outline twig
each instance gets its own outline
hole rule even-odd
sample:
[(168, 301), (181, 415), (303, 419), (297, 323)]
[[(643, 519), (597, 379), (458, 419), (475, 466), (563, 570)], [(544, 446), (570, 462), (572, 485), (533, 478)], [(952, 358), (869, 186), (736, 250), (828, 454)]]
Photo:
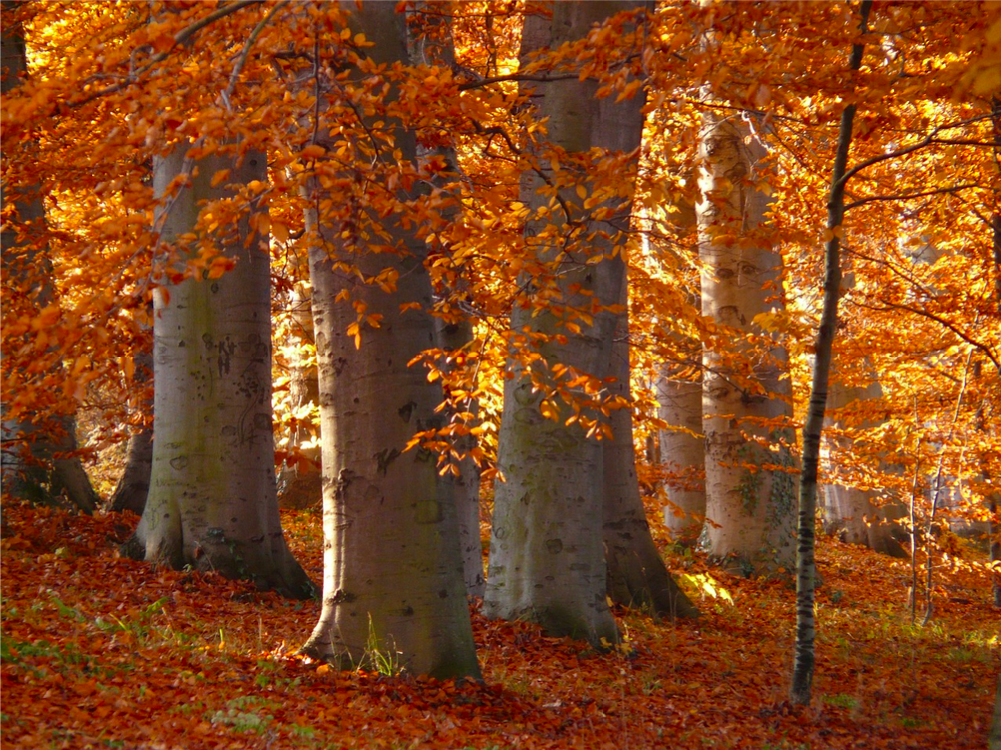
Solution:
[(228, 111), (232, 111), (230, 98), (234, 91), (239, 76), (249, 57), (249, 53), (263, 30), (281, 7), (286, 4), (289, 0), (278, 0), (250, 34), (233, 69), (228, 85), (221, 97)]

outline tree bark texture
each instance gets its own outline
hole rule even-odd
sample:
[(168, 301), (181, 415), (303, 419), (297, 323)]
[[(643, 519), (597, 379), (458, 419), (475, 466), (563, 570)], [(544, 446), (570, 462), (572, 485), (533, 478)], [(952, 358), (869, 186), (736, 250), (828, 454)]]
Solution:
[[(447, 473), (440, 476), (439, 481), (446, 485), (445, 491), (451, 493), (456, 508), (459, 527), (460, 544), (467, 594), (472, 597), (483, 597), (485, 590), (485, 581), (483, 555), (483, 545), (480, 530), (480, 472), (475, 460), (467, 455), (457, 462), (458, 475)], [(445, 351), (458, 351), (473, 341), (473, 325), (469, 319), (461, 319), (450, 323), (438, 318), (435, 322), (435, 335), (436, 347)], [(456, 438), (456, 449), (465, 452), (475, 447), (477, 439), (473, 434)], [(469, 403), (465, 408), (474, 414), (479, 407), (474, 403)], [(447, 363), (440, 363), (440, 367), (448, 369)]]
[[(607, 571), (607, 594), (613, 602), (627, 606), (643, 608), (660, 617), (696, 617), (699, 613), (668, 572), (651, 535), (637, 480), (631, 407), (612, 410), (609, 419), (614, 439), (602, 441), (604, 511), (603, 538)], [(609, 387), (610, 392), (631, 404), (628, 323), (628, 309), (619, 314), (612, 347), (610, 375), (616, 379)], [(627, 301), (627, 283), (624, 277), (620, 298), (624, 308)]]
[[(154, 294), (154, 434), (150, 490), (140, 524), (125, 548), (129, 555), (172, 566), (218, 571), (228, 577), (248, 579), (292, 597), (309, 597), (315, 588), (285, 545), (277, 506), (271, 403), (270, 257), (244, 217), (228, 235), (216, 237), (225, 256), (235, 261), (235, 268), (219, 278), (190, 278), (158, 288)], [(232, 167), (232, 181), (267, 180), (265, 156), (251, 151), (234, 163), (234, 157), (215, 155), (199, 159), (197, 176), (183, 146), (154, 163), (154, 191), (161, 198), (173, 179), (183, 173), (189, 174), (188, 183), (172, 200), (163, 224), (162, 239), (168, 243), (196, 227), (201, 202), (231, 196), (226, 187), (209, 187), (215, 172)]]
[[(456, 450), (468, 455), (454, 461), (458, 474), (448, 472), (439, 475), (444, 491), (452, 494), (457, 513), (466, 592), (471, 597), (482, 597), (485, 590), (483, 547), (480, 529), (480, 468), (468, 452), (477, 446), (477, 436), (468, 434), (453, 438)], [(473, 321), (452, 303), (466, 292), (464, 280), (460, 279), (455, 288), (436, 289), (439, 310), (435, 325), (435, 347), (447, 353), (465, 350), (474, 340)], [(430, 9), (432, 13), (423, 22), (436, 28), (438, 35), (432, 39), (416, 37), (413, 33), (408, 33), (408, 51), (414, 64), (455, 68), (455, 48), (449, 21), (435, 11), (431, 2), (413, 2), (411, 12), (421, 14)], [(453, 174), (459, 171), (458, 158), (453, 144), (443, 144), (433, 147), (417, 144), (418, 160), (440, 157), (444, 159)], [(457, 221), (460, 208), (456, 205), (443, 210), (440, 219), (446, 223)], [(475, 415), (480, 407), (475, 400), (470, 399), (462, 404), (462, 410)], [(443, 373), (449, 374), (455, 367), (447, 361), (447, 354), (436, 364)], [(451, 420), (455, 414), (455, 410), (448, 408), (444, 414)], [(440, 179), (432, 178), (432, 182), (441, 183)]]
[[(414, 434), (440, 425), (441, 387), (428, 381), (424, 369), (407, 363), (434, 344), (431, 280), (423, 267), (425, 244), (394, 215), (383, 218), (359, 196), (352, 197), (357, 207), (347, 219), (318, 215), (313, 218), (320, 233), (310, 244), (314, 323), (319, 371), (323, 480), (324, 566), (322, 612), (303, 652), (338, 663), (342, 668), (392, 669), (440, 677), (480, 676), (466, 596), (454, 499), (446, 484), (439, 480), (435, 455), (421, 449), (405, 450)], [(404, 18), (391, 3), (366, 3), (354, 13), (355, 28), (375, 45), (364, 50), (376, 63), (408, 62)], [(379, 328), (364, 327), (358, 347), (347, 329), (358, 318), (354, 306), (335, 298), (347, 290), (353, 303), (364, 302), (367, 315), (382, 315)], [(399, 274), (394, 291), (386, 291), (333, 267), (336, 262), (370, 277), (390, 267)], [(381, 224), (396, 252), (371, 252), (352, 226), (364, 232)], [(416, 160), (415, 134), (398, 127), (393, 142), (404, 162)], [(319, 184), (312, 187), (316, 207), (325, 196)], [(401, 313), (401, 306), (410, 303), (418, 306)]]
[(703, 386), (701, 379), (693, 381), (673, 378), (666, 370), (657, 380), (658, 418), (669, 424), (670, 428), (659, 430), (660, 461), (663, 469), (675, 478), (666, 482), (668, 504), (664, 506), (663, 515), (665, 524), (676, 541), (687, 546), (695, 546), (704, 526), (706, 509), (705, 470), (705, 441), (703, 436), (702, 399)]
[[(763, 354), (752, 352), (743, 334), (765, 335), (753, 317), (780, 307), (781, 258), (762, 234), (767, 197), (754, 187), (754, 167), (765, 151), (738, 116), (722, 117), (707, 113), (702, 130), (700, 187), (702, 198), (697, 208), (700, 238), (702, 314), (735, 332), (730, 351), (754, 360), (741, 378), (728, 366), (719, 348), (706, 348), (703, 358), (703, 424), (705, 439), (706, 509), (709, 550), (714, 557), (728, 560), (730, 566), (746, 574), (792, 568), (794, 560), (794, 507), (796, 495), (795, 461), (783, 444), (791, 443), (791, 431), (770, 425), (792, 416), (790, 380), (781, 378), (787, 371), (787, 353), (776, 344)], [(757, 441), (779, 448), (771, 452)]]
[[(586, 639), (600, 649), (618, 641), (619, 633), (606, 603), (606, 569), (603, 546), (603, 447), (577, 425), (564, 424), (573, 411), (564, 406), (555, 420), (542, 415), (543, 392), (533, 388), (532, 375), (516, 357), (509, 361), (498, 447), (498, 466), (507, 481), (496, 484), (485, 607), (488, 617), (531, 620), (542, 625), (548, 634)], [(626, 153), (638, 147), (642, 131), (641, 101), (631, 100), (614, 105), (612, 97), (597, 99), (594, 81), (562, 81), (536, 88), (539, 116), (547, 118), (549, 140), (568, 152), (579, 153), (597, 147)], [(552, 339), (537, 346), (544, 363), (535, 374), (544, 381), (556, 363), (601, 378), (608, 374), (616, 316), (608, 311), (600, 313), (577, 334), (563, 326), (559, 317), (538, 298), (514, 307), (511, 330), (566, 336), (564, 344)], [(560, 279), (549, 282), (560, 290), (560, 304), (588, 309), (594, 300), (607, 307), (617, 301), (625, 272), (621, 254), (589, 265), (560, 251), (570, 226), (561, 225), (558, 238), (544, 221), (526, 228), (526, 238), (541, 261), (559, 265)], [(620, 11), (643, 6), (635, 3), (554, 3), (551, 20), (535, 16), (525, 19), (521, 55), (582, 38), (592, 27)], [(526, 173), (522, 183), (522, 203), (534, 209), (549, 202), (539, 191), (543, 183), (538, 175)], [(607, 253), (611, 248), (598, 237), (577, 252), (591, 256)], [(573, 191), (567, 191), (566, 206), (580, 204)], [(539, 292), (543, 282), (536, 282), (532, 292)]]
[[(97, 507), (99, 499), (79, 458), (72, 455), (77, 447), (74, 414), (30, 414), (23, 418), (8, 418), (6, 405), (11, 396), (9, 392), (4, 394), (4, 407), (0, 416), (0, 471), (4, 493), (34, 503), (65, 506), (91, 514)], [(44, 240), (45, 212), (41, 194), (36, 194), (28, 199), (15, 201), (16, 217), (5, 223), (0, 240), (3, 249), (2, 270), (5, 281), (3, 307), (5, 318), (15, 304), (19, 313), (38, 313), (47, 306), (58, 304), (52, 278), (52, 266)], [(18, 87), (27, 72), (26, 48), (21, 24), (9, 24), (3, 29), (0, 50), (3, 72), (1, 88), (4, 95)], [(6, 215), (8, 206), (8, 186), (0, 183), (0, 202)], [(26, 143), (23, 148), (34, 149), (34, 143)], [(26, 374), (20, 372), (17, 379), (21, 380)]]
[[(144, 426), (131, 435), (128, 442), (125, 468), (109, 501), (109, 509), (114, 512), (128, 511), (141, 516), (144, 511), (149, 489), (153, 454), (153, 433), (151, 427)], [(134, 357), (135, 363), (135, 374), (133, 382), (137, 388), (142, 388), (153, 378), (153, 356), (151, 347)], [(141, 419), (152, 418), (154, 405), (152, 398), (143, 398), (138, 408)]]

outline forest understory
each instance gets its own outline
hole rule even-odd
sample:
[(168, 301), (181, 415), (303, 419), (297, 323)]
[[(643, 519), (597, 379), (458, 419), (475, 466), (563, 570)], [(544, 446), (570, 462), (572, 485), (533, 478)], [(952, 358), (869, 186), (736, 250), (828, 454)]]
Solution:
[[(698, 553), (677, 554), (656, 534), (669, 565), (704, 613), (697, 621), (657, 622), (640, 611), (614, 611), (626, 639), (622, 647), (605, 654), (568, 639), (547, 638), (532, 624), (488, 621), (474, 608), (474, 629), (484, 684), (443, 682), (399, 674), (392, 654), (380, 654), (378, 672), (339, 672), (295, 655), (318, 618), (318, 601), (294, 602), (217, 575), (159, 569), (118, 556), (117, 549), (139, 519), (131, 515), (76, 516), (62, 511), (5, 503), (2, 522), (2, 739), (4, 747), (150, 749), (251, 748), (474, 749), (752, 748), (756, 750), (818, 750), (847, 748), (982, 749), (986, 743), (999, 667), (998, 612), (990, 605), (990, 583), (982, 569), (954, 557), (950, 568), (935, 568), (934, 615), (925, 627), (911, 623), (910, 564), (823, 537), (817, 551), (823, 583), (818, 593), (818, 664), (812, 705), (796, 708), (787, 701), (794, 632), (795, 592), (786, 582), (739, 578), (711, 565)], [(320, 579), (322, 534), (319, 511), (282, 513), (291, 547), (315, 581)]]

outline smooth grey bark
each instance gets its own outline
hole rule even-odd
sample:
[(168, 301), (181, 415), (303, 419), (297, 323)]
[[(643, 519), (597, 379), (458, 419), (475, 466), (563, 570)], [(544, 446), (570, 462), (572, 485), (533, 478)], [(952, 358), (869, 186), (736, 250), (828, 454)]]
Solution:
[[(473, 434), (455, 438), (455, 448), (466, 455), (457, 461), (458, 474), (447, 473), (440, 476), (439, 481), (446, 485), (445, 491), (451, 493), (457, 514), (465, 584), (468, 596), (483, 597), (485, 589), (483, 546), (480, 530), (480, 471), (474, 459), (467, 452), (476, 446), (477, 440)], [(435, 328), (435, 347), (447, 351), (459, 351), (473, 340), (473, 326), (469, 319), (461, 319), (450, 323), (437, 318)], [(464, 407), (472, 414), (479, 408), (474, 401)], [(449, 369), (449, 365), (443, 362), (438, 365), (445, 370)]]
[[(288, 549), (281, 529), (276, 493), (271, 399), (270, 256), (250, 227), (247, 216), (235, 227), (226, 227), (214, 238), (223, 255), (235, 261), (235, 267), (218, 279), (190, 278), (161, 286), (154, 293), (154, 439), (149, 496), (138, 528), (123, 550), (131, 556), (177, 568), (187, 565), (200, 570), (215, 570), (230, 578), (244, 578), (292, 597), (311, 597), (315, 588)], [(166, 202), (161, 238), (167, 244), (195, 228), (203, 201), (233, 196), (225, 187), (211, 188), (210, 181), (217, 171), (230, 167), (234, 184), (268, 179), (265, 155), (251, 151), (239, 157), (215, 155), (198, 159), (196, 175), (185, 146), (178, 146), (168, 155), (154, 159), (154, 192), (161, 199), (175, 176), (188, 173), (188, 184)], [(183, 267), (184, 257), (173, 260)]]
[[(833, 348), (838, 324), (838, 309), (842, 278), (839, 237), (845, 214), (846, 171), (851, 143), (856, 105), (852, 103), (846, 106), (842, 113), (827, 205), (828, 210), (827, 225), (829, 238), (825, 245), (825, 267), (823, 304), (816, 338), (809, 404), (802, 432), (802, 471), (800, 480), (796, 574), (797, 589), (795, 654), (790, 695), (794, 704), (806, 705), (810, 703), (815, 662), (815, 631), (816, 627), (815, 594), (816, 579), (815, 542), (816, 511), (821, 441), (826, 409)], [(864, 51), (864, 44), (854, 44), (851, 51), (849, 68), (853, 73), (860, 68)], [(872, 0), (863, 0), (860, 9), (860, 31), (866, 32)]]
[(683, 380), (673, 377), (668, 367), (664, 367), (657, 381), (658, 417), (671, 427), (659, 430), (660, 462), (663, 468), (678, 479), (666, 483), (668, 504), (663, 509), (664, 523), (676, 541), (687, 546), (695, 546), (703, 529), (706, 509), (705, 472), (705, 441), (703, 435), (702, 397), (703, 385), (701, 380)]
[[(876, 492), (829, 482), (823, 486), (820, 497), (823, 525), (826, 533), (848, 543), (863, 545), (875, 551), (897, 558), (910, 557), (902, 542), (907, 536), (906, 531), (897, 521), (905, 517), (908, 510), (901, 504), (890, 502), (876, 503)], [(829, 410), (841, 409), (855, 402), (880, 398), (883, 393), (879, 382), (874, 380), (868, 387), (848, 387), (836, 379), (829, 382), (827, 403)], [(850, 447), (830, 440), (828, 448), (833, 463), (845, 458)], [(828, 418), (826, 424), (838, 425), (835, 419)]]
[[(315, 214), (318, 234), (309, 241), (313, 312), (319, 370), (323, 480), (324, 560), (323, 602), (319, 620), (302, 652), (348, 667), (389, 668), (441, 677), (480, 676), (464, 585), (457, 519), (452, 495), (438, 477), (436, 456), (422, 449), (405, 450), (414, 433), (439, 426), (440, 386), (429, 382), (423, 369), (408, 363), (435, 343), (431, 283), (423, 264), (427, 248), (412, 228), (406, 228), (397, 214), (380, 217), (379, 207), (367, 205), (362, 191), (349, 196), (336, 195), (338, 206), (348, 199), (352, 208), (339, 215)], [(391, 3), (366, 3), (353, 13), (353, 26), (373, 44), (363, 52), (377, 63), (408, 63), (404, 18)], [(335, 300), (340, 292), (348, 292), (352, 303), (364, 302), (367, 315), (382, 315), (380, 326), (363, 328), (359, 347), (346, 330), (358, 317), (352, 304)], [(417, 159), (415, 135), (397, 124), (393, 134), (394, 162), (412, 163)], [(351, 268), (370, 278), (388, 268), (398, 272), (395, 290), (383, 291), (378, 285), (364, 284), (341, 268)], [(372, 252), (363, 234), (378, 231), (385, 235), (373, 241), (394, 246), (394, 252)], [(326, 195), (316, 182), (309, 185), (311, 204), (318, 207)], [(417, 303), (417, 308), (401, 312), (401, 305)]]
[[(546, 221), (533, 221), (526, 229), (526, 239), (539, 261), (553, 266), (556, 278), (525, 280), (530, 298), (515, 305), (511, 321), (512, 331), (565, 336), (565, 344), (553, 338), (536, 345), (544, 363), (533, 363), (534, 374), (517, 357), (509, 360), (498, 446), (498, 467), (506, 480), (496, 485), (484, 612), (491, 618), (526, 619), (541, 624), (547, 633), (585, 639), (600, 649), (618, 641), (619, 633), (606, 601), (606, 568), (603, 546), (603, 508), (604, 466), (602, 445), (576, 425), (565, 425), (573, 410), (554, 399), (549, 403), (557, 412), (556, 420), (545, 417), (541, 410), (544, 393), (534, 388), (533, 376), (545, 383), (557, 363), (602, 379), (608, 373), (616, 316), (606, 310), (595, 315), (591, 324), (580, 323), (580, 334), (564, 326), (560, 314), (542, 303), (556, 289), (560, 306), (589, 310), (595, 302), (604, 307), (616, 304), (625, 273), (621, 254), (588, 265), (582, 258), (606, 255), (612, 242), (597, 236), (581, 242), (569, 227), (585, 215), (573, 190), (560, 196), (571, 211), (555, 236)], [(596, 146), (612, 151), (630, 151), (638, 145), (641, 128), (632, 124), (638, 107), (632, 100), (616, 105), (612, 98), (596, 99), (597, 82), (574, 80), (539, 86), (533, 92), (540, 118), (547, 118), (549, 141), (570, 153), (583, 153)], [(531, 52), (582, 38), (591, 28), (619, 11), (644, 7), (637, 3), (552, 3), (552, 20), (530, 15), (523, 30), (521, 59)], [(540, 192), (544, 177), (527, 172), (522, 179), (521, 202), (533, 209), (549, 202)], [(574, 246), (573, 252), (562, 251), (567, 240)], [(551, 174), (550, 166), (543, 166), (543, 176)]]
[[(794, 562), (794, 510), (797, 484), (796, 463), (787, 446), (794, 442), (791, 430), (770, 425), (792, 417), (791, 383), (782, 377), (787, 369), (788, 354), (777, 343), (765, 352), (754, 352), (745, 335), (767, 336), (753, 319), (782, 305), (776, 299), (781, 282), (781, 258), (763, 235), (767, 197), (753, 186), (755, 164), (764, 156), (764, 148), (738, 116), (724, 117), (706, 113), (701, 136), (700, 202), (697, 207), (700, 241), (702, 312), (718, 324), (734, 330), (736, 337), (726, 348), (747, 361), (731, 369), (720, 346), (705, 348), (703, 356), (703, 418), (705, 453), (707, 534), (710, 554), (745, 574), (791, 570)], [(778, 450), (773, 452), (759, 444), (759, 439)]]
[[(657, 438), (660, 450), (658, 460), (665, 474), (673, 478), (663, 483), (668, 502), (663, 509), (664, 522), (676, 542), (688, 546), (696, 545), (705, 526), (706, 504), (705, 471), (705, 438), (703, 432), (703, 387), (701, 367), (694, 368), (681, 363), (666, 362), (661, 365), (655, 385), (658, 404), (658, 417), (669, 426), (658, 431)], [(680, 234), (692, 231), (697, 227), (696, 207), (687, 201), (682, 200), (675, 203), (672, 215), (675, 230)], [(691, 359), (700, 360), (701, 344), (697, 341), (685, 341), (670, 326), (664, 326), (663, 335), (674, 340), (679, 349), (692, 349)], [(701, 293), (695, 288), (693, 303), (696, 308), (701, 308)], [(694, 370), (694, 374), (684, 372)]]
[[(113, 493), (109, 501), (109, 509), (114, 512), (128, 511), (141, 516), (144, 510), (149, 489), (152, 466), (153, 446), (152, 426), (144, 426), (131, 434), (128, 441), (125, 467)], [(148, 346), (133, 357), (135, 363), (133, 381), (134, 387), (144, 388), (147, 383), (151, 383), (153, 376), (153, 362), (152, 341)], [(154, 404), (151, 391), (148, 397), (141, 400), (135, 409), (144, 423), (149, 424), (148, 420), (152, 420)]]
[[(697, 617), (699, 612), (672, 578), (653, 540), (640, 493), (636, 471), (631, 408), (627, 406), (611, 412), (609, 419), (614, 439), (602, 441), (604, 511), (603, 534), (607, 572), (607, 594), (614, 603), (646, 609), (660, 617)], [(610, 375), (616, 379), (609, 387), (610, 393), (631, 404), (628, 323), (628, 314), (625, 309), (619, 316), (612, 347)], [(620, 296), (623, 306), (627, 301), (627, 285), (624, 277)]]
[[(5, 394), (0, 423), (0, 475), (5, 493), (33, 503), (67, 506), (90, 514), (98, 507), (99, 499), (79, 458), (72, 455), (77, 448), (74, 414), (29, 414), (13, 418), (7, 416), (9, 394)], [(52, 264), (44, 240), (46, 211), (37, 188), (21, 186), (30, 199), (15, 201), (16, 216), (5, 222), (0, 241), (3, 251), (1, 266), (5, 284), (4, 311), (13, 303), (21, 306), (20, 313), (37, 312), (49, 305), (57, 304), (56, 293), (52, 280)], [(5, 24), (0, 42), (3, 70), (0, 91), (4, 97), (19, 87), (27, 72), (26, 47), (21, 24)], [(0, 202), (6, 215), (8, 208), (8, 186), (0, 183)], [(34, 149), (35, 143), (25, 143), (21, 148)], [(27, 289), (23, 296), (13, 289)]]
[(1001, 675), (999, 675), (998, 686), (996, 690), (995, 702), (992, 722), (988, 744), (988, 750), (1001, 750)]
[[(459, 474), (448, 472), (440, 475), (439, 481), (445, 485), (443, 489), (452, 495), (458, 516), (460, 543), (467, 595), (482, 598), (485, 588), (483, 545), (480, 530), (480, 470), (474, 458), (467, 453), (477, 445), (477, 436), (468, 434), (454, 438), (455, 449), (465, 457), (451, 460)], [(415, 2), (409, 12), (418, 14), (433, 11), (423, 22), (434, 38), (418, 37), (408, 31), (408, 50), (414, 64), (437, 65), (455, 69), (455, 50), (449, 21), (431, 3)], [(441, 298), (435, 326), (435, 347), (447, 353), (455, 353), (467, 348), (474, 340), (473, 321), (453, 303), (465, 290), (460, 279), (460, 289), (436, 289)], [(454, 175), (459, 173), (458, 158), (452, 144), (431, 148), (418, 144), (417, 153), (419, 161), (435, 156), (443, 158)], [(457, 221), (460, 208), (457, 203), (451, 208), (444, 208), (439, 219), (446, 224)], [(475, 400), (470, 399), (461, 406), (463, 411), (475, 415), (479, 407)], [(445, 355), (437, 364), (446, 375), (455, 370)], [(450, 420), (456, 413), (449, 408), (445, 414)], [(431, 182), (437, 186), (442, 180), (433, 177)]]

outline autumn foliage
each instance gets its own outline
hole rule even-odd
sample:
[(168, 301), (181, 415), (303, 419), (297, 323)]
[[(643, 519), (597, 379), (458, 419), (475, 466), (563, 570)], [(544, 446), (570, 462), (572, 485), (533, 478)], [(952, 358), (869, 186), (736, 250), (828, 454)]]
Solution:
[[(379, 63), (346, 4), (297, 2), (4, 2), (2, 347), (3, 437), (3, 735), (15, 747), (534, 747), (982, 748), (997, 668), (1001, 470), (1001, 4), (874, 2), (863, 23), (854, 3), (664, 3), (613, 13), (578, 38), (519, 56), (526, 20), (548, 9), (536, 2), (402, 2), (397, 7), (406, 55)], [(469, 335), (455, 347), (430, 338), (406, 364), (440, 407), (378, 464), (428, 457), (446, 477), (475, 469), (492, 499), (506, 382), (523, 373), (541, 419), (593, 443), (616, 439), (612, 414), (628, 414), (636, 437), (636, 470), (658, 549), (704, 616), (671, 625), (619, 606), (613, 612), (625, 639), (606, 652), (472, 612), (483, 682), (442, 682), (401, 673), (391, 649), (375, 648), (363, 669), (341, 673), (296, 654), (319, 615), (317, 602), (295, 603), (204, 571), (168, 571), (116, 555), (137, 519), (102, 511), (90, 519), (32, 505), (6, 480), (9, 466), (84, 467), (103, 500), (118, 482), (128, 438), (151, 427), (153, 299), (163, 308), (185, 280), (213, 282), (233, 271), (233, 244), (270, 259), (275, 470), (319, 470), (320, 399), (304, 397), (300, 379), (317, 371), (308, 255), (329, 264), (343, 341), (354, 352), (416, 314)], [(785, 558), (767, 581), (745, 559), (726, 565), (668, 537), (658, 520), (676, 494), (704, 484), (705, 468), (675, 465), (658, 449), (670, 431), (703, 440), (698, 424), (715, 417), (746, 445), (730, 495), (752, 508), (764, 473), (796, 476), (822, 306), (825, 244), (841, 247), (840, 282), (819, 483), (864, 495), (867, 511), (847, 520), (822, 501), (826, 529), (845, 537), (888, 524), (896, 560), (824, 537), (818, 542), (818, 664), (813, 704), (795, 708), (786, 701), (795, 605)], [(569, 82), (590, 85), (594, 101), (637, 104), (637, 149), (560, 146), (557, 104), (541, 119), (537, 99)], [(784, 405), (772, 418), (697, 413), (693, 430), (662, 418), (663, 379), (687, 386), (723, 381), (745, 405), (771, 399)], [(761, 311), (738, 321), (713, 314), (707, 246), (729, 254), (764, 247), (778, 262), (763, 285), (750, 263), (725, 271), (764, 299)], [(629, 324), (617, 331), (629, 377), (589, 371), (555, 356), (628, 311)], [(707, 188), (707, 123), (723, 121), (755, 160)], [(319, 513), (285, 513), (290, 546), (314, 581), (321, 580)], [(766, 207), (754, 225), (704, 219), (738, 189)], [(196, 181), (220, 192), (196, 206), (190, 226), (166, 238), (171, 210)], [(623, 298), (604, 298), (587, 285), (613, 262), (629, 273)], [(839, 122), (854, 107), (846, 172), (832, 191)], [(70, 484), (51, 482), (45, 502), (83, 507)], [(182, 169), (155, 187), (155, 168), (185, 148)], [(253, 152), (266, 160), (257, 179), (240, 180), (238, 167)], [(828, 197), (843, 188), (844, 213), (830, 226)], [(428, 295), (398, 303), (395, 294), (412, 282)]]

